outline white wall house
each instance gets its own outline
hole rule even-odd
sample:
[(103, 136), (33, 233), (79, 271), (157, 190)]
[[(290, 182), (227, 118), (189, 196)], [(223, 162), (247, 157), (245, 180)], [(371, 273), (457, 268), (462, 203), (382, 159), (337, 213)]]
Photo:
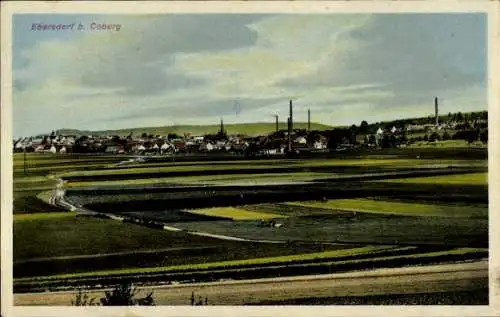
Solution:
[(317, 142), (314, 142), (313, 147), (315, 149), (325, 149), (327, 148), (327, 144), (323, 142), (319, 141), (315, 141)]
[(295, 139), (295, 143), (304, 144), (308, 143), (307, 142), (307, 139), (305, 137), (301, 136), (300, 136)]
[(211, 143), (207, 142), (206, 143), (202, 143), (199, 148), (200, 151), (210, 151), (214, 150), (215, 146)]

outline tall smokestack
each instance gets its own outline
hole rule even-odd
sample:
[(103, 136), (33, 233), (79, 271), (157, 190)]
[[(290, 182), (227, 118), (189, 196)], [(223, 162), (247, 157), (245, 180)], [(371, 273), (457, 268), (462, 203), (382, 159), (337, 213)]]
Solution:
[(280, 131), (279, 130), (279, 120), (278, 115), (275, 115), (276, 132)]
[(292, 130), (293, 130), (293, 111), (292, 100), (290, 100), (289, 107), (289, 112), (290, 122)]
[(288, 152), (291, 153), (292, 147), (292, 141), (291, 136), (292, 126), (291, 119), (289, 116), (287, 120), (288, 126)]
[(437, 127), (439, 124), (439, 119), (438, 102), (438, 97), (435, 97), (434, 101), (435, 107), (435, 123)]
[(311, 124), (310, 120), (311, 118), (310, 113), (310, 109), (308, 109), (308, 132), (312, 131), (311, 130)]

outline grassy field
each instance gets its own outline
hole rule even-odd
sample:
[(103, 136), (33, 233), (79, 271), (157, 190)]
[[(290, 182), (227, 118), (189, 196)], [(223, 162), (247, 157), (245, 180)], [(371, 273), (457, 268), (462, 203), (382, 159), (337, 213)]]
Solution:
[[(104, 170), (83, 170), (65, 173), (59, 175), (63, 178), (67, 178), (79, 176), (106, 175), (127, 175), (153, 173), (184, 172), (201, 171), (209, 169), (211, 171), (235, 171), (243, 169), (253, 170), (264, 169), (283, 169), (290, 168), (295, 169), (299, 172), (304, 169), (316, 167), (343, 167), (350, 166), (354, 167), (358, 166), (389, 167), (393, 168), (400, 167), (414, 167), (423, 165), (438, 164), (450, 164), (464, 163), (460, 160), (436, 160), (414, 159), (402, 158), (404, 159), (333, 159), (311, 160), (304, 160), (299, 163), (284, 161), (280, 164), (272, 163), (265, 165), (262, 163), (254, 163), (250, 162), (248, 165), (238, 164), (219, 164), (212, 166), (206, 166), (206, 164), (192, 165), (166, 163), (162, 166), (148, 167), (146, 163), (144, 167), (126, 168), (112, 168)], [(471, 166), (475, 163), (484, 163), (484, 161), (467, 161)]]
[[(131, 132), (135, 135), (142, 135), (143, 133), (157, 135), (166, 135), (170, 133), (175, 133), (179, 135), (183, 135), (186, 133), (193, 135), (197, 135), (214, 134), (220, 131), (220, 124), (215, 124), (213, 125), (180, 125), (157, 127), (147, 127), (117, 130), (90, 131), (68, 130), (61, 130), (61, 132), (59, 133), (81, 135), (113, 135), (128, 136)], [(253, 123), (230, 124), (226, 123), (225, 122), (224, 127), (228, 134), (240, 134), (252, 136), (262, 135), (266, 135), (275, 131), (276, 127), (275, 123), (259, 122)], [(311, 130), (327, 130), (333, 128), (330, 126), (312, 122), (311, 123)], [(307, 122), (294, 122), (294, 128), (299, 129), (307, 129)], [(286, 122), (279, 122), (279, 129), (286, 129)]]
[(287, 216), (278, 214), (274, 214), (263, 212), (249, 211), (244, 209), (229, 207), (224, 208), (207, 208), (203, 209), (187, 210), (188, 212), (198, 214), (228, 218), (234, 220), (250, 220), (263, 219), (282, 218)]
[[(245, 260), (226, 261), (196, 264), (145, 268), (131, 268), (125, 269), (97, 271), (77, 274), (64, 274), (49, 276), (42, 276), (30, 278), (21, 278), (16, 281), (20, 282), (31, 281), (42, 281), (88, 277), (99, 277), (113, 275), (146, 274), (191, 271), (226, 269), (234, 269), (252, 266), (273, 265), (291, 265), (297, 262), (312, 261), (305, 266), (332, 265), (338, 265), (396, 260), (439, 257), (449, 255), (464, 255), (482, 253), (486, 256), (488, 251), (487, 249), (477, 248), (459, 248), (450, 250), (429, 252), (391, 256), (377, 256), (377, 253), (382, 253), (392, 250), (392, 251), (412, 249), (412, 247), (374, 246), (367, 246), (355, 248), (312, 253), (273, 257), (256, 258)], [(358, 256), (356, 255), (373, 255), (369, 258), (340, 260), (346, 258)], [(321, 263), (314, 263), (314, 261), (321, 261)]]
[(332, 173), (319, 173), (305, 172), (307, 173), (297, 172), (299, 173), (261, 174), (244, 174), (212, 175), (181, 177), (142, 178), (138, 179), (130, 179), (103, 181), (82, 181), (68, 182), (64, 187), (72, 188), (92, 186), (106, 186), (129, 185), (143, 185), (166, 184), (221, 184), (229, 184), (233, 182), (244, 183), (242, 182), (253, 183), (271, 181), (309, 181), (317, 179), (326, 178), (336, 175)]
[[(28, 276), (18, 272), (24, 270), (32, 275), (53, 275), (57, 277), (96, 276), (101, 274), (144, 273), (233, 268), (248, 265), (285, 265), (299, 261), (329, 261), (339, 263), (334, 259), (363, 254), (373, 254), (373, 261), (377, 261), (377, 252), (396, 242), (412, 244), (421, 240), (444, 243), (477, 246), (487, 229), (487, 208), (479, 206), (453, 206), (366, 199), (332, 200), (327, 202), (311, 201), (285, 204), (287, 208), (315, 211), (322, 209), (333, 218), (318, 216), (313, 211), (301, 218), (289, 213), (259, 207), (249, 208), (238, 206), (189, 210), (192, 214), (227, 218), (235, 221), (190, 221), (180, 224), (172, 221), (171, 225), (188, 230), (237, 236), (242, 232), (246, 238), (289, 241), (282, 244), (256, 244), (216, 239), (179, 232), (170, 232), (117, 221), (79, 216), (48, 204), (50, 192), (56, 185), (56, 177), (88, 176), (90, 178), (69, 183), (68, 187), (113, 185), (150, 185), (166, 183), (224, 183), (268, 181), (300, 181), (332, 177), (339, 174), (357, 173), (438, 164), (452, 165), (461, 163), (484, 165), (488, 162), (473, 159), (463, 160), (452, 157), (441, 159), (417, 159), (418, 152), (413, 157), (373, 153), (362, 157), (301, 160), (284, 160), (223, 162), (152, 162), (125, 168), (109, 167), (124, 158), (116, 156), (103, 157), (79, 156), (60, 157), (44, 154), (28, 154), (29, 162), (28, 174), (24, 174), (23, 154), (14, 156), (14, 213), (14, 227), (14, 255), (16, 276)], [(413, 184), (487, 185), (486, 173), (472, 174), (398, 180)], [(257, 226), (258, 219), (278, 218), (285, 225), (281, 228), (261, 228)], [(336, 216), (336, 211), (355, 210), (367, 215), (353, 221)], [(441, 256), (445, 254), (470, 254), (474, 249), (457, 249), (429, 255)], [(440, 220), (424, 221), (427, 217), (413, 217), (389, 218), (386, 214), (413, 216), (440, 216)], [(190, 176), (159, 177), (154, 173), (191, 172)], [(155, 200), (157, 196), (168, 195), (164, 193), (151, 194), (144, 191), (145, 199)], [(104, 206), (108, 212), (134, 204), (131, 200), (124, 206)], [(99, 197), (81, 195), (89, 202), (99, 202)], [(195, 175), (199, 171), (208, 171), (216, 175)], [(169, 193), (171, 197), (183, 198), (183, 193)], [(315, 242), (297, 246), (298, 240)], [(111, 180), (113, 175), (123, 175), (123, 179)], [(384, 244), (377, 247), (365, 245), (376, 243)], [(329, 247), (318, 242), (332, 242)], [(191, 199), (188, 194), (181, 204)], [(123, 200), (125, 193), (115, 199)], [(164, 251), (177, 248), (183, 251)], [(466, 217), (477, 217), (463, 222)], [(358, 243), (356, 248), (347, 243)], [(243, 168), (248, 171), (238, 175)]]
[(24, 153), (14, 153), (13, 158), (13, 170), (14, 174), (13, 181), (13, 213), (54, 212), (62, 211), (62, 209), (48, 204), (48, 199), (51, 190), (55, 188), (57, 181), (54, 176), (49, 174), (100, 166), (104, 167), (113, 162), (119, 162), (121, 158), (114, 156), (95, 156), (75, 155), (59, 156), (51, 154), (39, 153), (26, 153), (27, 170), (24, 169)]
[[(394, 246), (365, 246), (363, 247), (351, 248), (329, 251), (281, 256), (255, 258), (251, 259), (192, 264), (163, 267), (137, 268), (132, 268), (117, 270), (108, 270), (78, 274), (78, 276), (84, 277), (99, 276), (113, 274), (155, 273), (160, 272), (170, 272), (204, 270), (222, 268), (256, 265), (277, 264), (287, 263), (296, 261), (319, 260), (331, 259), (362, 254), (367, 254), (394, 249)], [(49, 277), (50, 278), (72, 278), (75, 274), (64, 274)], [(47, 277), (38, 277), (44, 279)], [(19, 279), (20, 282), (25, 279)]]
[(287, 205), (310, 207), (315, 208), (349, 211), (365, 213), (375, 213), (414, 216), (428, 216), (451, 217), (479, 217), (488, 218), (488, 208), (472, 206), (465, 207), (463, 206), (449, 206), (426, 204), (397, 202), (365, 199), (339, 199), (337, 200), (331, 200), (323, 202), (291, 202)]
[(488, 185), (488, 173), (472, 173), (468, 174), (448, 175), (440, 176), (420, 177), (399, 179), (383, 180), (377, 181), (380, 182), (403, 183), (422, 184), (439, 184), (462, 185)]
[(473, 142), (475, 143), (469, 144), (464, 140), (445, 140), (443, 141), (430, 142), (426, 141), (418, 141), (410, 145), (410, 147), (415, 148), (467, 148), (474, 147), (485, 148), (488, 146), (479, 141)]
[(14, 214), (14, 251), (14, 273), (16, 277), (73, 272), (77, 273), (108, 269), (137, 269), (168, 265), (184, 265), (232, 260), (247, 260), (253, 258), (267, 256), (274, 257), (314, 253), (350, 248), (348, 245), (328, 245), (306, 244), (295, 245), (265, 244), (224, 240), (178, 232), (164, 231), (112, 220), (79, 216), (71, 212), (54, 212), (50, 213), (22, 214)]

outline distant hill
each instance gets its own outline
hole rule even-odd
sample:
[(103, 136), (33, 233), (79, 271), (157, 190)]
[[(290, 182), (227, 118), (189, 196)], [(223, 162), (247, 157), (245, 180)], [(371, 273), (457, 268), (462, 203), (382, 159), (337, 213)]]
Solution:
[[(144, 133), (156, 135), (166, 135), (170, 133), (181, 135), (188, 133), (192, 135), (216, 134), (220, 129), (220, 125), (177, 125), (175, 126), (151, 127), (147, 127), (113, 130), (91, 131), (68, 129), (62, 129), (57, 131), (58, 134), (69, 135), (115, 135), (126, 136), (132, 133), (135, 135), (140, 135)], [(274, 132), (276, 127), (274, 123), (258, 123), (224, 124), (224, 128), (228, 134), (242, 134), (251, 136), (264, 135)], [(311, 122), (311, 130), (315, 130), (320, 131), (332, 129), (332, 127), (327, 125)], [(307, 129), (307, 122), (294, 122), (294, 129)], [(284, 122), (279, 124), (279, 129), (286, 129), (287, 126)]]

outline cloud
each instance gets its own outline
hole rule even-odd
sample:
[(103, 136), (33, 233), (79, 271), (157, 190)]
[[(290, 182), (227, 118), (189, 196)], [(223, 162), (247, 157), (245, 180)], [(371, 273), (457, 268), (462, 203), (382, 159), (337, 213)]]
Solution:
[(20, 39), (14, 49), (14, 130), (19, 135), (45, 132), (58, 128), (105, 129), (152, 125), (216, 123), (222, 115), (227, 122), (268, 121), (275, 113), (286, 121), (289, 98), (293, 98), (298, 118), (306, 118), (307, 108), (311, 108), (313, 120), (328, 124), (348, 124), (401, 117), (426, 115), (434, 97), (441, 97), (443, 111), (486, 109), (486, 17), (481, 14), (383, 14), (370, 15), (350, 14), (255, 15), (187, 15), (119, 16), (82, 15), (64, 19), (65, 23), (73, 21), (114, 23), (123, 24), (120, 32), (90, 32), (45, 36), (27, 32), (22, 25), (31, 23), (29, 19), (15, 19), (14, 32)]

